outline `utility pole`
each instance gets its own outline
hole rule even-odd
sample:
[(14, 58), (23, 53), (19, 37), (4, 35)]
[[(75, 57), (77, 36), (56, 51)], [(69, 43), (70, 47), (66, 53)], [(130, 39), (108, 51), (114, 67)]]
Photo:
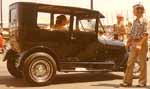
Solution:
[(1, 28), (2, 31), (3, 27), (3, 17), (2, 4), (2, 0), (0, 0), (0, 14), (1, 12), (0, 16), (1, 14), (0, 20), (1, 18), (1, 24), (0, 22)]
[(93, 10), (93, 0), (91, 0), (91, 10)]

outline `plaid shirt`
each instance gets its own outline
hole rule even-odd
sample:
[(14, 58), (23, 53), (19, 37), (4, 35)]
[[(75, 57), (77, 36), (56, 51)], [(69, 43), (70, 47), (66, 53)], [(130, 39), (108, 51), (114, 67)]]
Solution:
[(131, 37), (135, 40), (139, 40), (143, 38), (145, 32), (146, 34), (147, 31), (147, 23), (143, 21), (144, 22), (137, 21), (139, 20), (134, 20), (133, 24), (130, 35), (131, 35)]

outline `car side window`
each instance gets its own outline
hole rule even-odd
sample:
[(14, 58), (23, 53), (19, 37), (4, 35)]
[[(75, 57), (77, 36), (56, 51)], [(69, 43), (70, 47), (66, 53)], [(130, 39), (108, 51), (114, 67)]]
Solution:
[(79, 27), (81, 30), (86, 32), (95, 31), (95, 29), (96, 19), (82, 19), (84, 20), (80, 20), (79, 22), (79, 24), (80, 22)]
[(18, 26), (17, 22), (18, 24), (17, 15), (17, 9), (14, 9), (10, 10), (10, 19), (9, 23), (10, 21), (10, 26), (11, 28), (16, 27), (17, 24)]
[[(50, 31), (57, 30), (69, 30), (69, 26), (70, 22), (69, 18), (70, 16), (69, 15), (61, 14), (53, 14), (53, 18), (52, 18), (51, 17), (51, 13), (42, 12), (38, 12), (37, 15), (37, 25), (41, 30), (43, 30), (41, 29)], [(50, 23), (52, 19), (54, 19), (53, 20), (54, 22), (52, 26), (50, 26)]]
[(73, 29), (76, 31), (89, 32), (93, 31), (94, 33), (96, 24), (96, 19), (77, 19), (75, 16), (74, 20), (74, 24), (73, 22), (74, 26)]
[(50, 21), (51, 19), (50, 18), (51, 14), (49, 13), (42, 12), (38, 12), (37, 15), (37, 26), (41, 29), (50, 30)]

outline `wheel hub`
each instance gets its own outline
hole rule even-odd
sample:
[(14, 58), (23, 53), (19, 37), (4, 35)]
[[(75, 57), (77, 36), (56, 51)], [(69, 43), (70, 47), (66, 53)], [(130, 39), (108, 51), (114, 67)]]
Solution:
[(50, 63), (42, 59), (38, 59), (38, 61), (33, 62), (32, 67), (31, 65), (30, 72), (31, 78), (35, 81), (40, 82), (44, 82), (49, 80), (49, 78), (53, 75), (51, 75), (53, 71), (52, 66), (53, 65), (49, 64)]
[(34, 70), (36, 70), (34, 72), (36, 76), (40, 77), (45, 75), (47, 70), (45, 66), (43, 64), (39, 64), (37, 65), (36, 65)]

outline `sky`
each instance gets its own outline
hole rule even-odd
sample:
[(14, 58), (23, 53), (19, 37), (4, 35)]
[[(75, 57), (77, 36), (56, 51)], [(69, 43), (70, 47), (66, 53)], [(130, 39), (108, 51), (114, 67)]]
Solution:
[[(125, 18), (125, 22), (127, 18), (132, 21), (133, 17), (132, 12), (132, 6), (135, 4), (139, 3), (143, 4), (146, 10), (146, 14), (144, 15), (146, 18), (150, 18), (150, 0), (92, 0), (94, 1), (93, 6), (94, 4), (94, 9), (99, 11), (105, 15), (105, 19), (102, 20), (104, 24), (111, 24), (116, 23), (116, 15), (118, 14), (122, 14)], [(15, 2), (30, 2), (43, 3), (57, 5), (71, 6), (85, 8), (89, 8), (90, 10), (90, 0), (3, 0), (3, 17), (4, 27), (7, 27), (8, 19), (9, 16), (8, 15), (9, 5)]]

